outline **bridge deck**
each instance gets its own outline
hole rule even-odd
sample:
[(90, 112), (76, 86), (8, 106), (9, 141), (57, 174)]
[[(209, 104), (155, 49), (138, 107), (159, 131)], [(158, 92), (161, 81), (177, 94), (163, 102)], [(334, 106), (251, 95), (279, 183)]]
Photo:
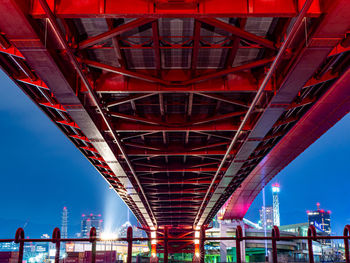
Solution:
[[(43, 0), (24, 1), (9, 0), (0, 2), (0, 12), (3, 16), (0, 22), (0, 66), (13, 80), (49, 117), (76, 146), (128, 205), (144, 227), (177, 226), (186, 229), (207, 224), (232, 194), (225, 217), (242, 218), (261, 188), (286, 165), (349, 111), (349, 87), (348, 83), (349, 47), (350, 1), (313, 1), (301, 18), (302, 22), (298, 28), (293, 27), (304, 1), (269, 1), (271, 7), (263, 5), (262, 1), (155, 1), (151, 6), (149, 1), (122, 1), (123, 5), (116, 5), (111, 1), (48, 1), (49, 5)], [(278, 58), (284, 40), (289, 36), (292, 40)], [(271, 64), (278, 59), (278, 63), (272, 73)], [(343, 100), (341, 106), (336, 103), (339, 98)]]

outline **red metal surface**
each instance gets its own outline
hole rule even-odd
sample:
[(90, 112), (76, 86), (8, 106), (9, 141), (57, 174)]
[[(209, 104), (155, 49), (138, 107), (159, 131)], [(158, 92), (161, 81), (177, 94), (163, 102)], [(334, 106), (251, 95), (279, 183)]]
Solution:
[[(144, 1), (140, 0), (132, 1), (125, 1), (121, 3), (110, 0), (104, 0), (101, 5), (101, 0), (76, 1), (72, 2), (67, 0), (56, 2), (52, 0), (47, 2), (49, 2), (51, 7), (55, 12), (58, 17), (70, 18), (83, 17), (143, 17), (147, 16), (166, 17), (200, 17), (204, 16), (217, 17), (258, 16), (256, 17), (285, 17), (283, 16), (292, 17), (296, 15), (303, 1), (301, 0), (296, 2), (291, 0), (276, 0), (272, 1), (256, 0), (240, 0), (234, 1), (226, 0), (208, 1), (210, 0), (200, 1), (195, 9), (188, 9), (183, 6), (169, 5), (165, 8), (157, 3), (162, 1)], [(41, 8), (38, 0), (34, 0), (32, 4), (31, 14), (36, 17), (45, 17), (45, 14)], [(315, 1), (310, 11), (311, 16), (320, 15), (320, 6), (319, 1)]]
[[(242, 184), (242, 187), (233, 194), (228, 204), (224, 218), (242, 218), (255, 198), (258, 194), (264, 185), (268, 183), (272, 178), (330, 128), (350, 111), (350, 70), (347, 70), (333, 85), (317, 102), (295, 125), (284, 137), (266, 156)], [(254, 180), (259, 177), (262, 180)]]
[(207, 18), (203, 19), (199, 19), (204, 23), (206, 23), (218, 28), (220, 28), (226, 31), (231, 33), (235, 36), (255, 43), (268, 48), (273, 49), (277, 49), (276, 44), (271, 41), (248, 32), (241, 29), (237, 27), (226, 23), (214, 18)]
[[(345, 0), (332, 1), (320, 6), (318, 1), (314, 0), (304, 20), (290, 33), (291, 23), (306, 1), (258, 0), (232, 1), (225, 0), (209, 1), (124, 1), (118, 4), (114, 1), (55, 1), (33, 0), (27, 7), (21, 0), (7, 0), (0, 4), (0, 11), (3, 17), (0, 21), (0, 66), (8, 75), (68, 137), (129, 206), (144, 228), (169, 226), (169, 237), (177, 230), (181, 236), (184, 230), (207, 225), (218, 210), (232, 194), (226, 214), (229, 218), (242, 217), (263, 185), (322, 133), (331, 127), (349, 109), (346, 101), (332, 115), (329, 107), (335, 96), (338, 101), (344, 101), (349, 91), (343, 86), (348, 77), (349, 56), (348, 49), (349, 2)], [(169, 251), (188, 250), (191, 245), (185, 242), (177, 248), (172, 247), (169, 239)], [(287, 33), (294, 36), (286, 49), (283, 44)], [(312, 136), (293, 135), (297, 128), (304, 134), (312, 130)], [(312, 115), (315, 120), (310, 124), (304, 120)]]

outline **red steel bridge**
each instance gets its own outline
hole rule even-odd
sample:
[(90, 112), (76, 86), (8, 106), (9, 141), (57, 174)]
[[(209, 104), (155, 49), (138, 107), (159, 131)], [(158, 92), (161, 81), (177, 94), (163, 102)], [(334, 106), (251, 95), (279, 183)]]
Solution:
[[(226, 202), (225, 219), (242, 219), (257, 194), (274, 176), (347, 113), (350, 108), (350, 0), (135, 0), (125, 1), (103, 0), (0, 0), (0, 67), (57, 126), (82, 153), (130, 208), (145, 229), (161, 229), (168, 225), (170, 232), (184, 236), (183, 231), (209, 225), (214, 215)], [(187, 242), (179, 248), (186, 248)]]

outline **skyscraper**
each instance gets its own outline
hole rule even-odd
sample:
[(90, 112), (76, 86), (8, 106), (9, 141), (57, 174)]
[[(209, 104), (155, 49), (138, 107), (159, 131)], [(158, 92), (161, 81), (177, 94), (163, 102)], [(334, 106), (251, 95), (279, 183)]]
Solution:
[(89, 237), (91, 227), (95, 227), (96, 229), (97, 236), (100, 236), (102, 228), (102, 222), (101, 215), (93, 215), (95, 214), (85, 215), (83, 213), (82, 217), (81, 226), (81, 237), (85, 238), (88, 237)]
[(322, 231), (330, 235), (331, 233), (331, 228), (330, 211), (326, 211), (322, 209), (320, 209), (320, 205), (321, 204), (317, 203), (317, 210), (315, 211), (309, 211), (307, 212), (308, 216), (308, 220), (310, 225), (314, 225), (315, 226), (317, 230)]
[(261, 225), (263, 228), (270, 229), (273, 227), (274, 222), (273, 215), (274, 217), (273, 211), (273, 207), (269, 206), (270, 207), (264, 207), (264, 205), (260, 211), (260, 219)]
[[(330, 216), (331, 212), (320, 209), (320, 203), (317, 203), (317, 210), (315, 211), (307, 211), (309, 225), (314, 225), (317, 231), (325, 233), (326, 235), (330, 235), (331, 233), (331, 221)], [(322, 244), (323, 243), (327, 243), (329, 245), (330, 241), (323, 240)]]
[(62, 233), (62, 238), (67, 238), (68, 234), (68, 212), (67, 207), (63, 207), (62, 216), (62, 227), (61, 225)]
[(280, 226), (280, 220), (279, 203), (279, 199), (280, 185), (277, 183), (276, 183), (272, 185), (273, 201), (273, 224), (277, 226)]

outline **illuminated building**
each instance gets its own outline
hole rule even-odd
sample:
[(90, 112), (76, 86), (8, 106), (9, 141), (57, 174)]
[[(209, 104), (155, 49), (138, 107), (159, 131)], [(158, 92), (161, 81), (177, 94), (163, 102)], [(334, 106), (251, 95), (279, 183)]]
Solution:
[[(307, 211), (308, 219), (309, 224), (315, 226), (316, 230), (323, 232), (328, 235), (332, 234), (331, 233), (331, 221), (330, 216), (331, 212), (330, 211), (326, 211), (322, 209), (320, 209), (320, 205), (321, 204), (317, 203), (317, 210), (315, 211)], [(330, 242), (331, 241), (324, 240), (324, 243)]]
[(277, 183), (276, 183), (272, 185), (273, 201), (273, 224), (277, 226), (280, 226), (280, 220), (279, 203), (279, 199), (280, 185)]
[(67, 238), (68, 236), (68, 212), (67, 207), (64, 207), (62, 213), (62, 226), (61, 230), (62, 228), (61, 234), (62, 232), (61, 237), (63, 238)]
[(89, 237), (90, 229), (93, 227), (97, 228), (96, 229), (97, 236), (101, 236), (100, 235), (102, 228), (102, 222), (101, 215), (93, 215), (95, 214), (85, 215), (83, 213), (82, 218), (83, 216), (81, 223), (81, 237), (86, 238), (84, 237)]
[(264, 207), (264, 205), (260, 211), (260, 217), (261, 227), (264, 228), (271, 229), (273, 226), (274, 222), (274, 218), (273, 207), (268, 206)]

